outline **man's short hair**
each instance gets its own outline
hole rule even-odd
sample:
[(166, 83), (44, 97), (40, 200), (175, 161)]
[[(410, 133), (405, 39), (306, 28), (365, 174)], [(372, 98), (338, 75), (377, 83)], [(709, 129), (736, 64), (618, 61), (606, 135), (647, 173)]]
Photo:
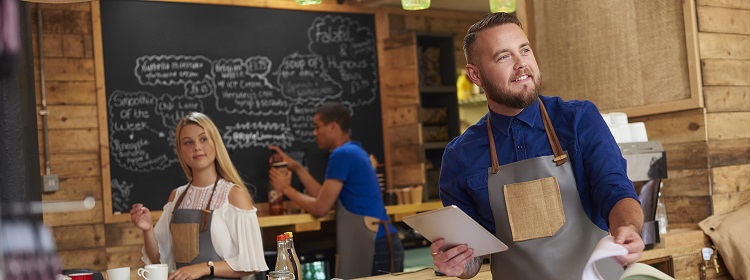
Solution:
[(327, 102), (317, 108), (315, 114), (319, 115), (322, 122), (328, 124), (332, 122), (336, 122), (342, 130), (343, 132), (348, 133), (350, 132), (350, 127), (351, 119), (350, 114), (346, 106), (338, 102)]
[(472, 47), (478, 35), (478, 33), (485, 29), (509, 23), (515, 24), (522, 28), (520, 20), (512, 13), (505, 13), (500, 12), (496, 13), (490, 13), (474, 24), (468, 29), (463, 41), (463, 50), (467, 63), (474, 64), (471, 60), (473, 51)]

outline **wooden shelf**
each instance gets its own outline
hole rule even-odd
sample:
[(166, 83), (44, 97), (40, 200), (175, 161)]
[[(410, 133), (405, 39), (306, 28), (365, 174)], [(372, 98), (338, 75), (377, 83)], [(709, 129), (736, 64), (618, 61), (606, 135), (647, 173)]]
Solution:
[(456, 94), (457, 90), (455, 86), (419, 86), (419, 91), (424, 94)]
[(487, 100), (485, 95), (483, 94), (479, 94), (481, 95), (474, 95), (470, 97), (465, 99), (461, 99), (458, 101), (459, 105), (468, 105), (466, 106), (475, 105), (479, 105), (483, 104), (485, 105), (487, 104)]
[(442, 141), (440, 142), (427, 142), (423, 143), (423, 148), (426, 149), (444, 149), (447, 145), (450, 142), (446, 141)]

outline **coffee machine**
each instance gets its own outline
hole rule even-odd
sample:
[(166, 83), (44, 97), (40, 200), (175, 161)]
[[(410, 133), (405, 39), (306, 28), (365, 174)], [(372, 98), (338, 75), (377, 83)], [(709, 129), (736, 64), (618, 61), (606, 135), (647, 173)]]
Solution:
[(618, 143), (623, 156), (627, 161), (627, 174), (629, 178), (635, 185), (644, 214), (644, 223), (641, 235), (645, 244), (646, 249), (651, 249), (655, 244), (660, 242), (659, 229), (659, 225), (656, 219), (657, 205), (663, 179), (667, 178), (666, 154), (660, 141), (650, 141), (648, 142)]

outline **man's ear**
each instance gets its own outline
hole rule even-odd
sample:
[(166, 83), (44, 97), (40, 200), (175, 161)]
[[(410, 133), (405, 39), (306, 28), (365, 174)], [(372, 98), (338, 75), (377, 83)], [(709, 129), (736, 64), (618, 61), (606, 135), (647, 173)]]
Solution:
[(466, 74), (469, 79), (475, 84), (480, 87), (483, 87), (483, 85), (480, 73), (479, 72), (479, 68), (472, 64), (467, 64), (466, 67)]

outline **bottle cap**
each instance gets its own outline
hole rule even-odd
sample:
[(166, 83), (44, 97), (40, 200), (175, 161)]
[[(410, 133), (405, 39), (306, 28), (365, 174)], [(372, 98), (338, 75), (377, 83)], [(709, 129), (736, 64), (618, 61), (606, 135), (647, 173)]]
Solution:
[(290, 232), (285, 232), (284, 234), (288, 235), (288, 237), (293, 238), (293, 234), (290, 230)]
[(283, 241), (287, 239), (287, 235), (285, 234), (279, 234), (281, 235), (277, 235), (276, 240), (279, 241)]

